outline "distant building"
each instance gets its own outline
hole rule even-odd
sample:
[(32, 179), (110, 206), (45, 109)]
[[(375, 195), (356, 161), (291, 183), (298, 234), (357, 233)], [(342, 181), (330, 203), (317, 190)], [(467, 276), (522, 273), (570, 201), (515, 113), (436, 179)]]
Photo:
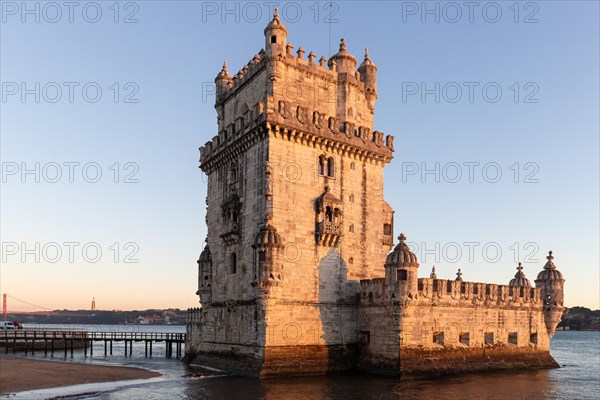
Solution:
[(218, 134), (201, 148), (200, 168), (208, 175), (207, 215), (208, 235), (198, 262), (198, 293), (202, 307), (188, 310), (186, 353), (198, 363), (231, 372), (260, 377), (316, 374), (353, 369), (386, 374), (424, 374), (516, 367), (557, 367), (549, 352), (550, 341), (563, 310), (563, 278), (554, 265), (552, 253), (532, 288), (520, 265), (514, 279), (507, 285), (463, 281), (461, 271), (454, 280), (438, 279), (434, 269), (428, 278), (418, 278), (419, 262), (407, 245), (404, 233), (392, 252), (394, 212), (383, 196), (383, 169), (393, 158), (394, 138), (374, 129), (374, 115), (377, 92), (377, 68), (366, 51), (360, 67), (342, 39), (338, 52), (328, 60), (298, 48), (295, 55), (287, 37), (288, 31), (276, 14), (265, 30), (265, 47), (232, 77), (225, 64), (215, 79)]
[(95, 311), (97, 310), (96, 305), (95, 298), (92, 299), (91, 307), (91, 311)]

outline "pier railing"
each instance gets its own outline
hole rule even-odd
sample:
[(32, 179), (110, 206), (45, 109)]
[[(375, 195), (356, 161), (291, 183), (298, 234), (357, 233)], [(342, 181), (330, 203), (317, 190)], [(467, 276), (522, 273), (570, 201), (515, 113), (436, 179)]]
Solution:
[(187, 333), (150, 332), (106, 332), (75, 330), (57, 330), (22, 329), (18, 330), (8, 330), (0, 331), (0, 343), (4, 348), (5, 353), (9, 353), (9, 348), (14, 353), (23, 349), (26, 355), (30, 350), (33, 355), (36, 350), (44, 350), (46, 356), (50, 350), (51, 355), (58, 349), (64, 350), (65, 358), (69, 348), (72, 357), (75, 348), (83, 348), (86, 357), (89, 347), (90, 355), (93, 355), (94, 342), (104, 342), (104, 355), (113, 354), (113, 342), (125, 342), (125, 356), (132, 355), (133, 342), (145, 342), (145, 356), (152, 355), (153, 343), (165, 342), (165, 355), (169, 358), (173, 356), (173, 345), (175, 345), (177, 358), (182, 356)]

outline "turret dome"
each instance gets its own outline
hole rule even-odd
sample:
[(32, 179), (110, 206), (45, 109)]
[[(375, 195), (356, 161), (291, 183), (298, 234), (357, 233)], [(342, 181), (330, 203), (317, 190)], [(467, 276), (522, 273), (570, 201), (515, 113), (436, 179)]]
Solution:
[(256, 235), (253, 247), (256, 248), (276, 248), (283, 247), (283, 242), (276, 228), (268, 223), (262, 227)]
[(554, 259), (552, 251), (549, 251), (549, 255), (546, 257), (548, 261), (545, 265), (543, 270), (539, 273), (536, 280), (564, 280), (561, 272), (557, 270), (555, 265), (552, 260)]
[(287, 29), (280, 19), (279, 16), (278, 10), (276, 7), (273, 18), (269, 23), (264, 30), (266, 36), (267, 32), (273, 29), (279, 29), (284, 31), (287, 36), (287, 32), (288, 33)]
[(371, 66), (376, 68), (375, 64), (372, 61), (368, 52), (368, 51), (367, 47), (365, 50), (365, 54), (363, 62), (361, 63), (359, 67), (359, 71), (365, 67), (367, 66)]
[(346, 49), (346, 45), (345, 40), (343, 37), (340, 42), (339, 51), (330, 58), (327, 65), (331, 68), (334, 60), (336, 62), (337, 66), (339, 72), (349, 73), (353, 74), (356, 67), (357, 61), (355, 57), (350, 53)]
[(405, 242), (407, 236), (402, 232), (398, 238), (399, 242), (398, 244), (394, 249), (386, 258), (386, 266), (403, 267), (418, 267), (419, 265), (417, 258), (415, 254), (411, 252), (408, 246)]
[(206, 262), (210, 262), (211, 260), (211, 253), (208, 245), (207, 243), (200, 255), (198, 262), (201, 263)]
[(530, 281), (526, 278), (524, 273), (522, 272), (523, 268), (521, 263), (520, 261), (517, 268), (518, 271), (515, 275), (513, 279), (509, 282), (509, 286), (514, 287), (529, 287), (531, 286)]

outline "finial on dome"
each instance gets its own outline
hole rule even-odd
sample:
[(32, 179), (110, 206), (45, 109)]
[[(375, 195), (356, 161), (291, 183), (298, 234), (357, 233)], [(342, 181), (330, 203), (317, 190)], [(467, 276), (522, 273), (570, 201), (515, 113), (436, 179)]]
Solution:
[(364, 58), (367, 60), (370, 60), (370, 56), (368, 52), (368, 48), (365, 48), (365, 54)]
[(343, 38), (341, 38), (339, 49), (339, 51), (346, 51), (346, 46), (345, 39)]
[(279, 16), (278, 8), (275, 8), (274, 13), (274, 18), (278, 18)]
[(398, 238), (398, 239), (400, 242), (404, 242), (406, 239), (406, 235), (404, 233), (400, 233), (400, 234)]
[(520, 261), (518, 264), (517, 270), (521, 272), (523, 269), (522, 264)]
[(455, 280), (458, 281), (462, 281), (462, 273), (460, 268), (459, 268), (457, 273), (456, 274), (457, 276)]
[(431, 279), (437, 279), (437, 276), (435, 266), (433, 266), (432, 269), (430, 276)]
[(227, 62), (225, 59), (222, 67), (222, 71), (228, 72), (227, 71)]
[(550, 250), (548, 254), (550, 254), (545, 258), (548, 260), (544, 267), (545, 270), (555, 270), (556, 268), (555, 264), (553, 263), (554, 255), (553, 257), (553, 252)]

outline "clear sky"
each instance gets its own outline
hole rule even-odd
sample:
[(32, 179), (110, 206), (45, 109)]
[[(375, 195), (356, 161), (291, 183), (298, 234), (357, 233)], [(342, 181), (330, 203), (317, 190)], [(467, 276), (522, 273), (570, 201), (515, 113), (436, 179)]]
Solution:
[[(1, 292), (49, 308), (89, 308), (93, 296), (101, 309), (128, 309), (196, 306), (197, 259), (206, 236), (205, 213), (206, 179), (198, 168), (198, 148), (216, 134), (216, 116), (211, 85), (225, 58), (232, 74), (245, 65), (264, 45), (263, 29), (270, 19), (272, 2), (136, 1), (114, 5), (114, 1), (54, 3), (1, 1), (1, 155), (2, 163), (1, 230), (2, 251)], [(427, 2), (359, 1), (334, 3), (332, 23), (327, 23), (327, 5), (310, 2), (279, 2), (281, 16), (289, 31), (288, 42), (328, 57), (331, 36), (332, 54), (342, 36), (360, 61), (366, 46), (379, 71), (375, 129), (397, 136), (395, 158), (385, 171), (385, 197), (395, 210), (395, 233), (405, 231), (421, 263), (421, 276), (427, 276), (433, 264), (440, 278), (453, 278), (458, 267), (467, 281), (507, 283), (515, 273), (516, 261), (523, 261), (527, 277), (532, 281), (543, 266), (548, 249), (554, 251), (555, 263), (566, 279), (566, 305), (599, 308), (599, 10), (597, 1), (476, 2)]]

